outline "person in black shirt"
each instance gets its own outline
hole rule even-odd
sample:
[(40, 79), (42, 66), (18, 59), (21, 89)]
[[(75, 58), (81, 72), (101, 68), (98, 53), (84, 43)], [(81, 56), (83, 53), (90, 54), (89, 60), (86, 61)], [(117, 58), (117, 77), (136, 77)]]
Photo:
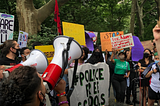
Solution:
[[(151, 54), (151, 50), (149, 49), (145, 49), (144, 52), (143, 59), (139, 60), (138, 65), (139, 65), (139, 69), (138, 70), (140, 74), (140, 77), (142, 73), (146, 68), (149, 64), (153, 62)], [(142, 96), (143, 100), (142, 98), (143, 104), (143, 106), (146, 106), (146, 95), (148, 95), (148, 90), (149, 82), (150, 78), (146, 78), (144, 79), (140, 79), (140, 85), (139, 83), (142, 94)]]
[(18, 62), (18, 60), (17, 62), (16, 57), (20, 56), (19, 55), (19, 48), (20, 50), (19, 45), (16, 41), (12, 40), (8, 40), (6, 41), (1, 45), (0, 46), (1, 52), (0, 65), (9, 65), (13, 66), (19, 63)]

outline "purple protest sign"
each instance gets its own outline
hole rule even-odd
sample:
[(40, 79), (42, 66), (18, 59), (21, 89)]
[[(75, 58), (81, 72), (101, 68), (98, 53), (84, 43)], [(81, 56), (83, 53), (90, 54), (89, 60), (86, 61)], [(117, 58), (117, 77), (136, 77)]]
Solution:
[(132, 61), (138, 61), (143, 58), (143, 54), (144, 50), (143, 46), (140, 41), (138, 37), (137, 36), (133, 36), (134, 46), (132, 48)]
[(86, 45), (89, 49), (91, 51), (95, 50), (94, 49), (94, 47), (92, 37), (96, 36), (95, 35), (94, 33), (94, 35), (91, 33), (85, 33), (85, 37)]

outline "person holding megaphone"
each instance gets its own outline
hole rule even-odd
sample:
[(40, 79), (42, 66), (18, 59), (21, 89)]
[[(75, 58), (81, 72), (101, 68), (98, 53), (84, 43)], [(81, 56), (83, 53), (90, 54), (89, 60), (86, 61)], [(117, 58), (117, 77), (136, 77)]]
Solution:
[[(4, 81), (0, 83), (0, 102), (1, 106), (44, 106), (45, 102), (46, 102), (45, 97), (46, 90), (44, 85), (42, 77), (41, 77), (35, 68), (27, 66), (20, 66), (10, 73), (9, 77), (5, 79), (4, 80)], [(58, 84), (54, 88), (54, 89), (60, 96), (58, 97), (60, 106), (69, 106), (67, 100), (66, 96), (62, 93), (65, 92), (65, 88), (66, 84), (64, 80), (60, 80)]]

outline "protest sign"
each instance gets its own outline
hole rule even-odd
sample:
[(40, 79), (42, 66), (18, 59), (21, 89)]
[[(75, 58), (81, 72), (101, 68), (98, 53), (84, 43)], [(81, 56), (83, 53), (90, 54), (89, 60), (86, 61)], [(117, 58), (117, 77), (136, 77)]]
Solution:
[(89, 34), (93, 34), (96, 35), (92, 37), (92, 39), (94, 43), (95, 44), (97, 40), (98, 32), (88, 31), (84, 31)]
[(42, 46), (35, 46), (35, 49), (37, 49), (41, 51), (42, 51), (46, 56), (49, 64), (52, 60), (54, 55), (54, 50), (53, 45), (46, 45)]
[(76, 40), (80, 45), (86, 45), (85, 42), (85, 36), (84, 25), (77, 24), (65, 22), (62, 22), (63, 28), (63, 35), (70, 37), (73, 37), (75, 41)]
[(138, 61), (143, 58), (143, 53), (144, 49), (138, 37), (136, 36), (131, 36), (133, 37), (134, 45), (132, 48), (131, 54), (132, 56), (132, 61)]
[[(72, 94), (70, 98), (70, 106), (97, 106), (108, 105), (108, 92), (110, 76), (109, 70), (109, 66), (106, 63), (102, 62), (104, 63), (100, 63), (93, 65), (88, 63), (78, 66), (76, 74), (75, 87)], [(72, 80), (73, 76), (73, 68), (69, 69), (68, 69), (69, 87), (71, 87)]]
[(18, 43), (20, 48), (22, 48), (27, 46), (28, 34), (28, 33), (21, 31), (19, 31)]
[(2, 44), (7, 40), (12, 40), (13, 38), (14, 23), (14, 16), (12, 15), (1, 13), (0, 14), (0, 46)]
[(148, 49), (153, 50), (153, 46), (151, 40), (147, 40), (149, 41), (143, 41), (141, 42), (145, 50), (147, 47)]
[(108, 51), (112, 51), (112, 47), (110, 37), (115, 37), (121, 35), (125, 34), (124, 33), (123, 31), (118, 31), (114, 32), (101, 32), (100, 35), (101, 41), (102, 51), (105, 51), (107, 48)]
[(86, 45), (90, 51), (93, 51), (94, 50), (94, 46), (93, 42), (92, 37), (94, 37), (96, 36), (92, 33), (86, 33), (85, 31), (85, 39)]
[(128, 34), (122, 35), (114, 37), (109, 38), (111, 39), (112, 48), (114, 48), (118, 49), (130, 47), (134, 46), (133, 37), (132, 39), (132, 34), (130, 33)]

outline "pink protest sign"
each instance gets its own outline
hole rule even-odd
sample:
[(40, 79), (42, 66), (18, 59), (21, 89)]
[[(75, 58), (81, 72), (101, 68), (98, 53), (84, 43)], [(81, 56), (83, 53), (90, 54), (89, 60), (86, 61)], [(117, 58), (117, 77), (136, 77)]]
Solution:
[(118, 49), (130, 47), (134, 46), (133, 37), (132, 39), (132, 34), (130, 33), (128, 34), (122, 35), (114, 37), (111, 37), (111, 40), (112, 48)]

